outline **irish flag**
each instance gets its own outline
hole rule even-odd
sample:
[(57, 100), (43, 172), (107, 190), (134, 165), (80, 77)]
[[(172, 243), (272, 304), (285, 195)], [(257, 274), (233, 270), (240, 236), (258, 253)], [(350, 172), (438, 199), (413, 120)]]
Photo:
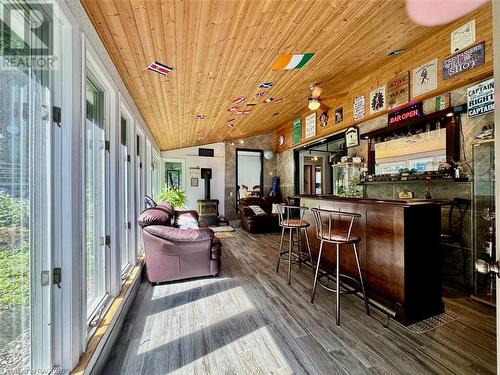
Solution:
[(304, 54), (287, 54), (282, 56), (276, 61), (272, 67), (273, 71), (284, 69), (286, 70), (297, 69), (301, 68), (314, 57), (314, 53), (306, 53)]

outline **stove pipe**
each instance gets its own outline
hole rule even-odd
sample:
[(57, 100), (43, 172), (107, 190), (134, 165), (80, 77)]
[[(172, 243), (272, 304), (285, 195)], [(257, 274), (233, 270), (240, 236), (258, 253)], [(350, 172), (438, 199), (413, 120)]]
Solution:
[(210, 181), (212, 177), (212, 169), (210, 168), (201, 168), (201, 178), (205, 180), (205, 200), (210, 200)]

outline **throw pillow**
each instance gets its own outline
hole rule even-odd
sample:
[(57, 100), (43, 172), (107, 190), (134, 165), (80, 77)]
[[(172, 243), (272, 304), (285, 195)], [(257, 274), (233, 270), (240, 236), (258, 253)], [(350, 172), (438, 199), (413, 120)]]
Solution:
[(198, 229), (199, 227), (197, 222), (195, 218), (185, 215), (187, 216), (181, 216), (177, 217), (176, 222), (176, 226), (181, 229)]
[(272, 214), (277, 214), (279, 213), (278, 208), (278, 206), (281, 204), (273, 203), (272, 206)]
[(249, 208), (253, 211), (256, 216), (259, 216), (266, 215), (266, 213), (260, 206), (254, 205), (250, 205)]

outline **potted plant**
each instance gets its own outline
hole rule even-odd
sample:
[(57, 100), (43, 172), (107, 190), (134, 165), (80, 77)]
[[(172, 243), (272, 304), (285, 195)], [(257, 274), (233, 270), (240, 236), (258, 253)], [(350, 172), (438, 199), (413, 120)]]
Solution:
[(177, 209), (182, 209), (187, 201), (186, 193), (182, 190), (175, 187), (169, 187), (165, 186), (162, 190), (157, 196), (156, 198), (158, 201), (167, 202), (171, 204)]

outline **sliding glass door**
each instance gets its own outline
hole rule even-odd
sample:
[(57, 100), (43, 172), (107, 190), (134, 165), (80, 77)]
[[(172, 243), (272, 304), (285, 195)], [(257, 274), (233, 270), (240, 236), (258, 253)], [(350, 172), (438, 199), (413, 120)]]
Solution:
[(87, 317), (90, 318), (101, 304), (107, 292), (106, 283), (106, 192), (106, 133), (104, 123), (104, 91), (99, 85), (94, 77), (88, 71), (86, 81), (86, 118), (85, 141), (85, 198), (85, 255), (86, 277), (87, 309)]

